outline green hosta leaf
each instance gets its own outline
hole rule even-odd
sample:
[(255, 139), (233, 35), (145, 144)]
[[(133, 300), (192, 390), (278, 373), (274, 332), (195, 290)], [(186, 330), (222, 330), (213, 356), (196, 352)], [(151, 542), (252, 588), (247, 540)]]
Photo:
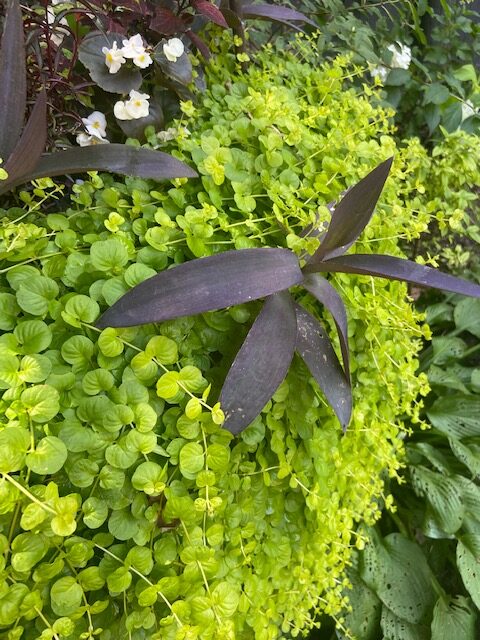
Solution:
[(128, 252), (125, 244), (121, 241), (114, 238), (108, 240), (95, 242), (92, 246), (90, 252), (90, 257), (94, 268), (100, 271), (110, 272), (113, 275), (120, 273), (125, 265), (128, 261)]
[(441, 365), (451, 362), (453, 360), (458, 359), (463, 355), (467, 348), (466, 343), (461, 338), (449, 336), (442, 336), (432, 338), (433, 357), (432, 364)]
[(20, 398), (22, 403), (26, 409), (28, 414), (33, 421), (39, 423), (45, 423), (52, 419), (58, 412), (60, 407), (59, 400), (59, 393), (55, 388), (48, 385), (35, 385), (23, 391)]
[(30, 433), (25, 429), (17, 427), (10, 428), (4, 428), (0, 433), (0, 472), (7, 473), (17, 471), (23, 467), (26, 453), (30, 445)]
[(155, 336), (150, 339), (145, 348), (145, 352), (150, 358), (154, 358), (164, 365), (168, 365), (175, 364), (178, 360), (178, 350), (176, 342), (165, 336)]
[(109, 73), (109, 69), (105, 63), (105, 54), (101, 52), (103, 47), (111, 48), (116, 41), (119, 50), (122, 48), (122, 42), (124, 36), (114, 33), (104, 33), (98, 32), (91, 32), (83, 41), (79, 49), (79, 58), (82, 63), (88, 70), (93, 81), (100, 87), (108, 92), (128, 94), (132, 89), (136, 90), (140, 88), (142, 81), (142, 76), (140, 70), (135, 67), (132, 68), (127, 65), (122, 65), (118, 72), (114, 74)]
[(107, 576), (107, 583), (110, 593), (122, 593), (128, 589), (132, 581), (132, 576), (129, 570), (125, 567), (120, 567)]
[(29, 469), (40, 475), (53, 474), (60, 470), (67, 459), (68, 453), (67, 449), (62, 440), (54, 436), (47, 436), (38, 442), (33, 453), (29, 453), (26, 457), (26, 463)]
[(431, 628), (431, 640), (451, 640), (456, 638), (464, 640), (475, 640), (476, 636), (476, 622), (477, 616), (471, 605), (467, 599), (461, 596), (457, 596), (446, 602), (443, 598), (439, 598), (434, 608), (433, 617)]
[(205, 464), (204, 453), (203, 447), (197, 443), (191, 442), (184, 445), (180, 451), (179, 458), (179, 465), (181, 473), (187, 478), (192, 479), (197, 475), (197, 473), (203, 469)]
[(5, 331), (9, 331), (13, 329), (17, 322), (17, 317), (20, 311), (20, 308), (14, 295), (10, 293), (0, 293), (0, 330)]
[(445, 370), (437, 366), (433, 365), (428, 368), (428, 379), (431, 386), (438, 386), (456, 390), (466, 394), (468, 394), (468, 390), (455, 371), (450, 367)]
[(90, 497), (82, 504), (83, 518), (85, 525), (91, 529), (97, 529), (104, 523), (108, 516), (108, 507), (106, 503), (98, 498)]
[(350, 573), (349, 577), (353, 588), (345, 593), (352, 609), (345, 615), (345, 624), (349, 631), (355, 636), (364, 640), (376, 640), (382, 605), (380, 601), (372, 590), (367, 587), (356, 574)]
[(42, 316), (46, 315), (49, 309), (50, 302), (56, 298), (59, 292), (58, 284), (53, 279), (38, 275), (23, 280), (18, 289), (16, 295), (17, 301), (22, 310), (35, 316)]
[(413, 624), (399, 618), (386, 607), (383, 607), (380, 621), (385, 640), (429, 640), (428, 632), (428, 628), (419, 625)]
[(459, 331), (467, 331), (480, 339), (480, 300), (472, 298), (465, 298), (458, 303), (454, 308), (454, 318), (456, 326)]
[(83, 295), (74, 295), (73, 297), (69, 298), (62, 313), (63, 320), (74, 327), (80, 327), (82, 323), (92, 324), (98, 316), (100, 312), (99, 305), (93, 300), (87, 296)]
[(65, 576), (56, 581), (52, 586), (50, 592), (51, 605), (53, 612), (60, 616), (69, 616), (76, 612), (82, 602), (83, 592), (82, 588), (77, 582), (75, 578), (70, 576)]
[(480, 558), (472, 553), (460, 540), (457, 545), (457, 551), (456, 555), (457, 561), (457, 566), (460, 572), (464, 585), (478, 609), (480, 606)]
[(420, 465), (411, 468), (411, 477), (413, 487), (416, 493), (426, 498), (433, 508), (436, 518), (441, 528), (448, 533), (454, 533), (459, 529), (462, 524), (465, 512), (465, 507), (461, 493), (461, 488), (457, 485), (453, 479), (432, 471)]
[(132, 484), (134, 488), (140, 491), (144, 491), (148, 495), (156, 496), (162, 493), (165, 487), (165, 483), (167, 475), (165, 467), (162, 467), (156, 463), (152, 462), (143, 462), (136, 469), (132, 477)]
[(29, 320), (18, 324), (14, 331), (14, 334), (20, 345), (22, 353), (27, 354), (33, 354), (42, 352), (48, 348), (52, 340), (52, 333), (50, 328), (43, 321), (37, 320)]
[(428, 418), (433, 426), (448, 437), (459, 439), (480, 435), (480, 397), (476, 397), (471, 395), (456, 394), (440, 398), (435, 401), (427, 413)]
[(468, 446), (457, 440), (449, 439), (449, 443), (452, 450), (457, 459), (461, 461), (469, 470), (474, 477), (480, 476), (480, 456), (476, 455)]

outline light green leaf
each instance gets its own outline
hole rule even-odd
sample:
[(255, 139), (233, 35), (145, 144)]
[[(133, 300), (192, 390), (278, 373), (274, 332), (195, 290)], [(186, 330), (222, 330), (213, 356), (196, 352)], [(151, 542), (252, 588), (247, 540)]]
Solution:
[(132, 514), (129, 509), (121, 509), (119, 510), (114, 510), (110, 516), (108, 522), (108, 528), (110, 533), (119, 540), (129, 540), (137, 536), (139, 524)]
[(99, 305), (93, 300), (87, 296), (83, 295), (75, 295), (67, 300), (64, 311), (62, 311), (62, 316), (65, 322), (75, 327), (80, 327), (82, 323), (92, 324), (96, 319), (100, 312)]
[(51, 605), (53, 612), (60, 616), (70, 616), (80, 607), (82, 600), (83, 590), (74, 577), (69, 576), (65, 576), (56, 581), (52, 586), (50, 592)]
[(32, 383), (37, 383), (45, 381), (50, 374), (52, 369), (52, 362), (48, 357), (40, 355), (28, 355), (23, 357), (20, 366), (19, 377), (22, 381)]
[(125, 265), (128, 261), (128, 252), (124, 242), (115, 238), (96, 242), (91, 246), (90, 255), (93, 267), (98, 270), (108, 272), (114, 275), (120, 273)]
[(108, 516), (108, 508), (105, 502), (96, 497), (91, 497), (86, 499), (82, 506), (84, 524), (91, 529), (97, 529), (104, 523)]
[(137, 452), (127, 449), (125, 442), (120, 443), (115, 443), (106, 448), (105, 457), (107, 461), (112, 467), (122, 469), (127, 469), (135, 463), (137, 459)]
[(222, 618), (230, 618), (234, 615), (239, 603), (239, 590), (237, 585), (227, 582), (219, 582), (214, 588), (211, 595), (212, 603), (213, 607)]
[(23, 391), (20, 398), (22, 403), (26, 409), (28, 414), (33, 421), (39, 423), (45, 423), (52, 419), (58, 412), (60, 407), (59, 402), (59, 393), (55, 388), (48, 385), (35, 385)]
[(130, 585), (132, 581), (132, 576), (129, 570), (125, 567), (120, 567), (107, 576), (107, 585), (110, 592), (114, 594), (123, 592), (127, 590)]
[(32, 354), (39, 353), (48, 348), (52, 340), (52, 333), (47, 324), (39, 320), (28, 320), (17, 325), (14, 331), (14, 334), (21, 346), (22, 353), (27, 354)]
[(439, 598), (434, 608), (433, 617), (431, 628), (431, 640), (475, 640), (476, 636), (476, 620), (477, 616), (467, 599), (461, 596), (457, 596), (446, 602), (443, 598)]
[(10, 293), (2, 293), (0, 295), (0, 330), (5, 331), (9, 331), (13, 329), (17, 322), (17, 317), (20, 311), (20, 308), (14, 295)]
[(194, 442), (191, 442), (184, 445), (180, 451), (179, 458), (179, 465), (181, 473), (187, 478), (191, 479), (195, 478), (196, 474), (204, 468), (205, 460), (203, 447), (199, 444)]
[(23, 279), (17, 291), (16, 295), (17, 301), (22, 310), (34, 316), (43, 316), (47, 314), (50, 302), (56, 298), (59, 292), (58, 284), (53, 279), (38, 275)]
[(134, 408), (134, 420), (133, 420), (139, 432), (146, 432), (151, 431), (155, 427), (158, 418), (156, 413), (152, 406), (146, 403), (139, 403)]
[(178, 382), (180, 377), (178, 372), (174, 371), (170, 371), (162, 375), (157, 382), (156, 387), (157, 395), (161, 398), (168, 400), (173, 398), (179, 393), (180, 389)]
[(60, 470), (67, 459), (68, 453), (67, 449), (62, 440), (54, 436), (48, 436), (41, 439), (36, 446), (34, 452), (27, 454), (26, 459), (26, 463), (30, 470), (41, 475), (53, 474)]
[(143, 462), (137, 468), (134, 473), (131, 481), (134, 488), (140, 491), (144, 491), (148, 495), (154, 496), (162, 493), (165, 487), (166, 475), (166, 469), (154, 462)]
[(68, 363), (72, 365), (73, 372), (77, 374), (82, 374), (87, 372), (91, 367), (91, 362), (95, 349), (94, 343), (85, 336), (75, 335), (65, 341), (61, 348), (61, 354), (63, 359)]
[(12, 543), (12, 566), (15, 571), (22, 572), (29, 571), (45, 556), (48, 551), (49, 546), (45, 538), (42, 534), (36, 534), (25, 533), (16, 536)]
[(96, 369), (94, 370), (88, 371), (82, 379), (82, 388), (87, 395), (96, 395), (104, 391), (109, 391), (114, 385), (114, 380), (113, 376), (109, 371), (102, 369)]
[(119, 355), (123, 352), (124, 346), (123, 342), (119, 339), (117, 330), (114, 328), (105, 328), (101, 333), (98, 339), (98, 345), (102, 353), (106, 356), (111, 358), (115, 357)]
[(150, 339), (145, 348), (145, 351), (148, 356), (156, 358), (159, 362), (165, 365), (175, 364), (178, 360), (178, 349), (175, 341), (165, 336), (155, 336)]
[(17, 427), (5, 428), (0, 432), (0, 472), (4, 473), (8, 473), (20, 470), (24, 466), (25, 456), (30, 444), (30, 434), (26, 429)]

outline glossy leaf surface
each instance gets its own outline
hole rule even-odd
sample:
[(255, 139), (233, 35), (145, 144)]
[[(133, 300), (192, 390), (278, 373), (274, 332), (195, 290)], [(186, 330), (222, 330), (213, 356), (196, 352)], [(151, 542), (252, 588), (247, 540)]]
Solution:
[(43, 89), (38, 97), (19, 141), (5, 166), (9, 178), (5, 186), (14, 181), (16, 177), (31, 171), (33, 171), (45, 148), (47, 137), (47, 118), (46, 93)]
[(12, 152), (20, 136), (24, 120), (26, 104), (26, 74), (23, 23), (19, 0), (7, 0), (5, 18), (0, 53), (0, 112), (2, 119), (2, 125), (0, 129), (0, 156), (5, 162)]
[(370, 220), (392, 164), (393, 158), (389, 158), (378, 166), (350, 189), (346, 193), (334, 210), (326, 235), (311, 261), (313, 263), (342, 255), (352, 246)]
[(305, 266), (305, 272), (340, 272), (361, 274), (382, 277), (394, 280), (404, 281), (424, 287), (429, 287), (478, 298), (480, 297), (480, 286), (474, 283), (441, 272), (436, 269), (407, 260), (387, 255), (352, 254)]
[(33, 170), (20, 176), (9, 182), (7, 187), (0, 188), (0, 192), (10, 189), (18, 185), (40, 177), (52, 177), (72, 173), (80, 173), (93, 170), (105, 171), (144, 178), (165, 179), (171, 179), (181, 177), (196, 177), (196, 172), (184, 163), (164, 153), (143, 148), (139, 149), (125, 145), (117, 144), (107, 144), (87, 147), (74, 148), (51, 154), (42, 157)]
[(344, 368), (347, 379), (350, 379), (348, 336), (347, 316), (345, 306), (340, 296), (332, 285), (325, 279), (317, 274), (309, 274), (304, 280), (303, 285), (332, 315), (336, 325), (339, 336)]
[(303, 278), (296, 256), (287, 249), (259, 248), (230, 251), (191, 261), (162, 272), (140, 284), (126, 294), (102, 315), (97, 325), (101, 327), (112, 326), (123, 327), (163, 321), (170, 319), (211, 311), (261, 298), (301, 282)]
[(238, 433), (250, 424), (270, 399), (286, 376), (295, 349), (297, 326), (294, 302), (288, 292), (281, 292), (268, 297), (260, 313), (253, 324), (229, 371), (219, 398), (221, 405), (226, 417), (224, 426), (233, 433)]
[(296, 303), (295, 308), (297, 320), (297, 333), (296, 350), (304, 361), (335, 412), (344, 430), (350, 421), (352, 409), (352, 397), (350, 384), (346, 378), (329, 338), (324, 328), (317, 319)]

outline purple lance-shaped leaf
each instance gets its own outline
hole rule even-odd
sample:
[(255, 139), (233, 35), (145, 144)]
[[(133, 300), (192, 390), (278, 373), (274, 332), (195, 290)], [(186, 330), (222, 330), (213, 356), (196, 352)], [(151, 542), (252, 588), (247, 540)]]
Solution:
[(347, 380), (350, 380), (349, 356), (347, 316), (345, 306), (340, 296), (333, 286), (325, 279), (317, 274), (308, 274), (302, 284), (332, 315), (339, 335), (340, 345), (345, 373)]
[(5, 166), (5, 169), (9, 176), (8, 180), (2, 185), (8, 187), (18, 177), (33, 170), (38, 162), (44, 150), (47, 139), (47, 110), (46, 93), (43, 89), (38, 96), (25, 128), (14, 150)]
[(146, 280), (135, 287), (121, 298), (103, 314), (97, 323), (98, 327), (124, 327), (164, 321), (183, 316), (187, 316), (236, 305), (267, 296), (301, 282), (303, 278), (296, 256), (290, 250), (275, 248), (258, 248), (230, 251), (187, 262), (162, 272)]
[(370, 220), (392, 164), (393, 158), (389, 158), (378, 166), (349, 190), (334, 209), (326, 235), (314, 255), (308, 262), (314, 263), (343, 255), (354, 243)]
[(269, 296), (251, 328), (228, 373), (219, 398), (226, 419), (224, 425), (228, 430), (235, 434), (240, 432), (256, 418), (284, 379), (291, 363), (295, 349), (297, 328), (295, 309), (293, 300), (288, 292), (283, 291)]
[(315, 27), (319, 26), (302, 13), (291, 8), (267, 4), (244, 4), (241, 8), (242, 18), (252, 18), (265, 19), (285, 23), (292, 27), (291, 22), (302, 22), (307, 23)]
[(59, 175), (79, 173), (94, 170), (104, 171), (143, 178), (168, 179), (183, 177), (196, 177), (197, 173), (187, 165), (167, 154), (157, 151), (118, 144), (105, 144), (86, 147), (71, 148), (67, 150), (53, 153), (43, 156), (32, 170), (27, 173), (23, 173), (7, 183), (6, 187), (0, 185), (0, 193), (13, 188), (18, 185), (42, 177), (53, 177)]
[(454, 293), (480, 298), (480, 286), (469, 281), (443, 273), (433, 268), (418, 264), (412, 261), (386, 255), (353, 254), (332, 259), (305, 267), (306, 272), (320, 271), (325, 272), (340, 272), (361, 274), (408, 282), (423, 287), (435, 288)]
[(4, 161), (8, 159), (19, 139), (23, 126), (26, 107), (26, 72), (24, 38), (22, 15), (18, 0), (7, 0), (2, 39), (0, 45), (0, 113), (1, 117), (0, 134), (0, 156)]
[(346, 377), (327, 334), (325, 330), (319, 322), (300, 305), (295, 304), (295, 309), (297, 321), (297, 329), (296, 350), (302, 358), (325, 395), (329, 403), (335, 412), (344, 430), (349, 425), (352, 409), (352, 400), (351, 387), (349, 381)]

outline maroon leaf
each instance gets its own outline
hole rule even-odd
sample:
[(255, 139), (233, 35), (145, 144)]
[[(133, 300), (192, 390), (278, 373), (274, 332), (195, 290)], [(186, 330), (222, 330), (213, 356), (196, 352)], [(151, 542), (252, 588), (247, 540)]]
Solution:
[(8, 159), (19, 139), (23, 127), (26, 105), (26, 73), (24, 35), (21, 9), (18, 0), (7, 0), (3, 32), (0, 47), (0, 111), (2, 122), (0, 129), (0, 156), (4, 161)]
[(306, 266), (304, 271), (309, 272), (319, 271), (324, 272), (340, 272), (362, 274), (396, 280), (404, 281), (424, 287), (429, 287), (460, 294), (480, 298), (480, 285), (443, 273), (436, 269), (415, 263), (411, 261), (386, 255), (353, 254), (332, 259)]
[(97, 323), (98, 327), (124, 327), (162, 321), (219, 309), (261, 298), (301, 282), (303, 278), (296, 256), (290, 250), (273, 248), (258, 248), (230, 251), (187, 262), (158, 274), (134, 287), (103, 314)]
[(228, 25), (222, 13), (219, 8), (207, 0), (192, 0), (192, 4), (195, 10), (202, 15), (221, 27), (228, 28)]
[(378, 166), (349, 190), (335, 208), (326, 234), (321, 244), (309, 262), (314, 263), (343, 255), (359, 236), (369, 221), (371, 217), (391, 167), (393, 158), (389, 158)]
[(300, 305), (295, 304), (295, 308), (297, 320), (297, 330), (296, 349), (308, 367), (311, 373), (324, 393), (329, 403), (335, 412), (344, 430), (349, 425), (352, 409), (352, 399), (351, 386), (342, 369), (326, 331), (319, 322)]
[(286, 376), (295, 350), (297, 328), (295, 309), (293, 300), (288, 292), (282, 291), (268, 297), (260, 313), (254, 322), (226, 377), (219, 399), (226, 418), (224, 426), (235, 435), (249, 425), (260, 413)]
[(332, 285), (322, 277), (317, 274), (309, 274), (302, 284), (311, 294), (317, 298), (333, 316), (339, 336), (341, 350), (346, 378), (350, 380), (349, 358), (348, 335), (347, 316), (345, 306), (340, 296)]
[(19, 141), (5, 166), (5, 169), (9, 176), (5, 186), (12, 182), (18, 177), (33, 170), (38, 162), (45, 149), (47, 138), (47, 122), (46, 93), (43, 89), (38, 97)]
[(182, 33), (186, 30), (186, 26), (183, 20), (172, 12), (172, 11), (166, 8), (159, 8), (155, 10), (155, 14), (150, 23), (150, 29), (162, 35), (168, 36)]
[(42, 177), (51, 177), (67, 174), (82, 173), (93, 170), (105, 171), (124, 175), (158, 179), (171, 179), (181, 177), (196, 177), (197, 173), (184, 163), (164, 153), (156, 151), (119, 144), (103, 144), (94, 146), (74, 148), (46, 155), (42, 157), (33, 170), (16, 177), (5, 185), (0, 182), (0, 193), (11, 189), (20, 184)]
[(295, 21), (307, 23), (315, 27), (319, 26), (302, 13), (290, 8), (266, 4), (261, 4), (257, 5), (253, 4), (246, 4), (242, 6), (242, 16), (245, 18), (253, 18), (266, 19), (286, 23), (295, 22)]
[(209, 60), (211, 57), (211, 53), (206, 43), (195, 33), (189, 28), (185, 33), (193, 44), (206, 60)]

